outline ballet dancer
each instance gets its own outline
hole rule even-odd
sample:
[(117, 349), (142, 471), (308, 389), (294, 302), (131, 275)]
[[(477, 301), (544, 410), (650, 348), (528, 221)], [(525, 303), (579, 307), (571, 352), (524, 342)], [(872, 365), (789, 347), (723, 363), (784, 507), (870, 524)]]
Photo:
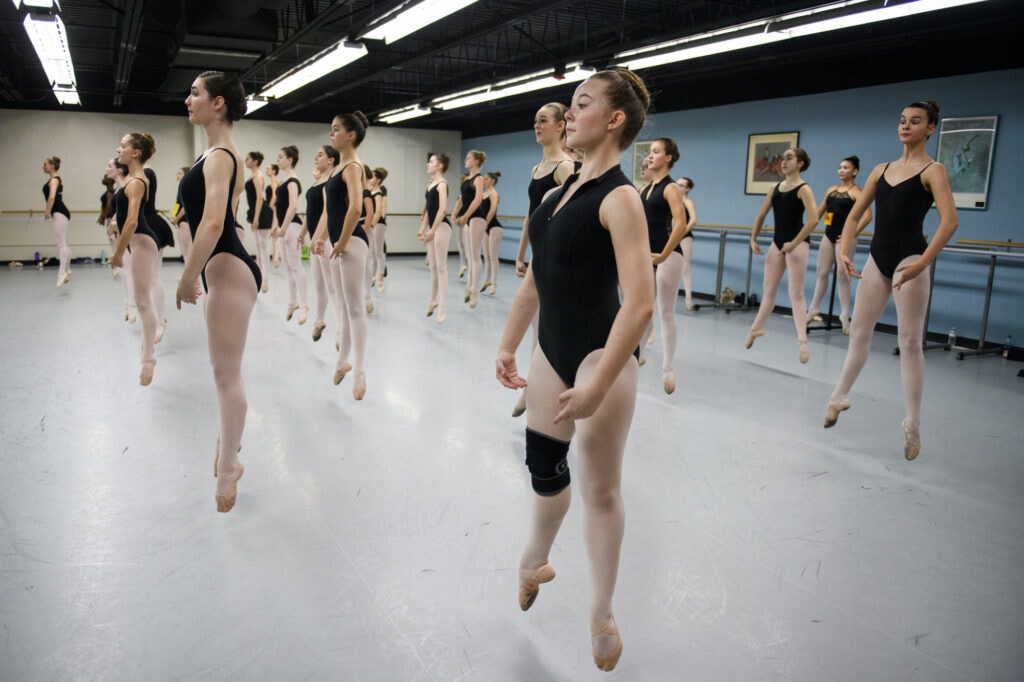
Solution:
[[(165, 333), (167, 322), (165, 315), (165, 293), (161, 274), (164, 250), (169, 246), (175, 245), (172, 227), (156, 210), (157, 177), (155, 171), (147, 165), (142, 169), (148, 181), (148, 193), (146, 202), (143, 209), (147, 226), (156, 235), (158, 251), (152, 287), (154, 307), (158, 322), (154, 339), (154, 343), (160, 343)], [(153, 154), (156, 151), (154, 142)]]
[(484, 244), (485, 270), (484, 282), (480, 289), (480, 293), (485, 291), (490, 295), (494, 295), (496, 291), (499, 264), (498, 253), (503, 234), (503, 227), (497, 217), (497, 213), (500, 196), (495, 186), (501, 175), (501, 172), (489, 172), (483, 175), (484, 197), (481, 203), (481, 209), (485, 216), (486, 231)]
[(281, 148), (278, 155), (279, 183), (275, 191), (275, 205), (277, 224), (270, 234), (272, 238), (276, 236), (279, 240), (288, 273), (289, 287), (289, 303), (285, 320), (289, 322), (298, 310), (298, 324), (304, 324), (308, 316), (307, 293), (307, 282), (298, 245), (302, 231), (301, 219), (298, 214), (298, 197), (302, 190), (300, 181), (294, 177), (294, 167), (299, 161), (299, 149), (293, 145)]
[[(818, 211), (825, 226), (825, 238), (820, 241), (817, 264), (815, 291), (807, 314), (808, 318), (815, 321), (823, 321), (819, 307), (828, 287), (829, 275), (836, 261), (835, 254), (847, 217), (862, 190), (854, 183), (859, 170), (859, 157), (851, 156), (841, 160), (838, 168), (839, 184), (829, 187)], [(850, 322), (849, 313), (851, 293), (850, 278), (843, 267), (839, 267), (837, 274), (841, 314), (840, 318), (843, 335), (850, 335)], [(871, 209), (867, 208), (861, 218), (856, 231), (855, 238), (863, 231), (872, 219)]]
[(534, 604), (540, 585), (555, 578), (548, 555), (570, 503), (570, 476), (566, 458), (571, 438), (578, 429), (580, 487), (584, 503), (584, 538), (590, 565), (590, 618), (594, 664), (601, 670), (614, 669), (623, 648), (611, 607), (625, 525), (620, 486), (624, 449), (636, 400), (637, 382), (636, 348), (652, 315), (654, 294), (650, 252), (640, 196), (619, 167), (620, 157), (644, 124), (650, 97), (641, 79), (625, 69), (598, 72), (577, 87), (566, 117), (569, 144), (584, 151), (582, 170), (548, 195), (532, 215), (530, 236), (533, 258), (512, 304), (496, 359), (497, 379), (508, 388), (524, 388), (528, 382), (517, 373), (515, 354), (535, 313), (539, 312), (539, 348), (534, 350), (530, 364), (526, 440), (526, 460), (535, 493), (530, 534), (519, 564), (519, 605), (524, 611)]
[[(574, 164), (574, 159), (565, 150), (566, 124), (565, 119), (566, 105), (556, 102), (552, 102), (541, 106), (535, 114), (533, 129), (536, 143), (542, 146), (542, 160), (532, 168), (528, 190), (528, 211), (523, 221), (516, 261), (516, 275), (521, 278), (526, 275), (526, 255), (529, 244), (528, 229), (530, 216), (548, 191), (560, 185), (577, 170)], [(517, 417), (523, 414), (526, 408), (526, 390), (524, 389), (513, 409), (512, 416)], [(536, 347), (536, 319), (532, 325), (534, 331), (533, 346)]]
[[(746, 340), (746, 348), (751, 348), (756, 338), (764, 335), (763, 327), (774, 306), (779, 284), (784, 273), (789, 270), (789, 295), (796, 329), (800, 363), (808, 363), (810, 356), (807, 340), (807, 320), (804, 285), (809, 253), (809, 236), (818, 221), (817, 206), (810, 186), (802, 181), (800, 172), (809, 168), (810, 158), (802, 148), (791, 148), (784, 153), (781, 160), (781, 168), (785, 178), (770, 189), (756, 217), (750, 240), (750, 248), (756, 255), (763, 255), (756, 240), (768, 211), (772, 210), (775, 224), (772, 244), (766, 257), (763, 281), (763, 298)], [(801, 221), (806, 212), (806, 221)]]
[(176, 229), (177, 235), (177, 240), (184, 260), (187, 260), (188, 254), (191, 247), (191, 233), (189, 228), (187, 216), (184, 212), (181, 202), (180, 182), (184, 175), (189, 169), (188, 167), (182, 167), (178, 170), (176, 178), (179, 185), (177, 191), (175, 204), (172, 210), (172, 222)]
[(460, 193), (452, 212), (452, 221), (461, 226), (467, 231), (464, 245), (469, 268), (469, 275), (464, 300), (472, 308), (476, 308), (481, 265), (481, 254), (486, 228), (486, 215), (480, 210), (483, 197), (483, 181), (481, 169), (486, 160), (486, 154), (478, 150), (470, 150), (464, 160), (467, 176), (460, 185)]
[(41, 191), (46, 201), (44, 212), (44, 219), (52, 221), (57, 242), (59, 257), (59, 269), (57, 278), (56, 287), (61, 287), (69, 282), (71, 277), (70, 268), (70, 248), (68, 244), (68, 229), (71, 213), (63, 201), (63, 187), (59, 172), (61, 161), (59, 157), (53, 156), (44, 160), (42, 170), (49, 176)]
[[(300, 237), (299, 248), (302, 248), (305, 235), (309, 234), (311, 247), (315, 243), (314, 236), (324, 211), (324, 191), (326, 182), (333, 172), (340, 158), (338, 151), (328, 144), (319, 148), (314, 159), (314, 184), (306, 191), (306, 214), (304, 220), (304, 229)], [(310, 265), (316, 298), (315, 320), (311, 339), (315, 342), (319, 341), (326, 326), (325, 317), (328, 302), (334, 299), (334, 310), (340, 326), (341, 310), (338, 306), (333, 280), (330, 270), (331, 265), (325, 253), (318, 254), (311, 248)]]
[(371, 286), (375, 282), (378, 293), (383, 293), (385, 287), (386, 265), (385, 238), (388, 200), (387, 199), (387, 189), (383, 184), (389, 173), (383, 166), (372, 169), (373, 177), (370, 181), (370, 189), (372, 196), (374, 208), (374, 214), (371, 223), (373, 225), (371, 251), (373, 255), (374, 271)]
[[(117, 193), (124, 185), (128, 176), (128, 167), (113, 158), (108, 161), (106, 168), (106, 177), (111, 179), (114, 192), (108, 205), (109, 214), (106, 226), (107, 236), (111, 246), (111, 255), (115, 252), (119, 233), (116, 203)], [(135, 301), (134, 284), (132, 278), (131, 252), (126, 250), (122, 256), (122, 267), (110, 266), (115, 278), (120, 274), (124, 290), (124, 320), (131, 324), (136, 323), (138, 310)]]
[(448, 248), (452, 232), (452, 226), (447, 217), (448, 186), (444, 177), (449, 165), (449, 157), (443, 153), (430, 153), (427, 164), (428, 184), (425, 196), (425, 205), (417, 237), (426, 244), (428, 262), (431, 275), (431, 290), (426, 313), (428, 318), (437, 310), (437, 324), (443, 324), (446, 319), (446, 297), (448, 284), (447, 263)]
[[(839, 381), (832, 393), (826, 411), (824, 428), (834, 427), (840, 412), (850, 408), (849, 392), (868, 358), (872, 332), (891, 295), (896, 304), (900, 365), (907, 413), (903, 421), (905, 459), (914, 460), (920, 452), (920, 412), (923, 390), (925, 320), (930, 292), (929, 267), (957, 228), (958, 218), (945, 166), (928, 157), (925, 146), (938, 124), (939, 106), (933, 99), (913, 102), (902, 110), (897, 131), (904, 150), (900, 158), (875, 167), (846, 219), (840, 243), (840, 263), (851, 277), (860, 278), (854, 305), (849, 347)], [(855, 269), (856, 232), (865, 212), (873, 200), (875, 204), (876, 225), (863, 275)], [(930, 242), (925, 240), (922, 222), (934, 202), (940, 221)]]
[(144, 213), (149, 187), (142, 165), (150, 158), (155, 149), (155, 141), (149, 134), (129, 133), (123, 137), (117, 150), (117, 160), (128, 168), (125, 184), (115, 194), (116, 215), (120, 233), (110, 263), (111, 267), (124, 267), (123, 256), (127, 248), (131, 249), (132, 284), (138, 313), (142, 320), (141, 359), (140, 384), (147, 387), (152, 382), (155, 363), (154, 345), (158, 324), (153, 287), (157, 274), (159, 251), (157, 236), (147, 224)]
[(268, 262), (270, 257), (270, 235), (273, 228), (273, 211), (266, 198), (266, 191), (270, 189), (261, 170), (264, 155), (258, 151), (250, 151), (245, 158), (245, 166), (250, 172), (250, 176), (245, 182), (244, 188), (248, 207), (246, 219), (256, 239), (256, 261), (260, 269), (262, 280), (261, 293), (269, 292)]
[(201, 293), (200, 278), (207, 294), (205, 309), (209, 355), (216, 387), (219, 413), (219, 426), (214, 466), (217, 483), (215, 497), (218, 512), (229, 512), (236, 503), (238, 482), (245, 470), (238, 458), (247, 410), (247, 401), (241, 374), (241, 367), (251, 316), (260, 288), (261, 272), (238, 238), (234, 218), (244, 181), (242, 162), (231, 136), (233, 124), (247, 112), (244, 91), (239, 79), (214, 71), (206, 71), (196, 78), (185, 101), (190, 123), (206, 130), (207, 148), (186, 174), (181, 183), (183, 205), (190, 220), (193, 244), (175, 293), (178, 310), (184, 302), (194, 304)]
[(277, 226), (276, 204), (279, 168), (277, 164), (268, 164), (265, 171), (266, 180), (265, 195), (265, 203), (269, 205), (271, 209), (272, 221), (272, 229), (270, 241), (271, 260), (275, 269), (279, 267), (281, 259), (280, 240), (277, 235)]
[(373, 250), (373, 243), (374, 239), (373, 232), (375, 225), (374, 220), (375, 208), (373, 194), (370, 188), (370, 184), (373, 180), (373, 172), (369, 165), (364, 165), (364, 181), (362, 193), (362, 211), (359, 222), (367, 236), (368, 244), (367, 256), (364, 262), (365, 272), (365, 280), (363, 288), (365, 309), (368, 315), (373, 313), (375, 309), (372, 296), (375, 268)]
[[(337, 165), (324, 186), (325, 208), (315, 235), (313, 248), (316, 253), (326, 253), (326, 238), (334, 245), (330, 253), (330, 267), (339, 308), (339, 350), (334, 377), (334, 385), (340, 384), (350, 370), (354, 373), (352, 394), (355, 400), (362, 400), (366, 392), (366, 381), (364, 364), (367, 333), (367, 322), (364, 304), (365, 263), (369, 247), (368, 237), (359, 217), (364, 212), (372, 216), (372, 207), (368, 211), (363, 199), (365, 171), (357, 155), (357, 149), (365, 137), (369, 122), (361, 111), (336, 115), (332, 121), (329, 135), (331, 145), (339, 154)], [(353, 363), (347, 362), (351, 350)]]
[[(640, 192), (647, 225), (651, 259), (655, 269), (656, 299), (660, 320), (663, 351), (663, 387), (666, 394), (672, 394), (676, 387), (673, 362), (678, 332), (675, 311), (683, 265), (683, 256), (680, 242), (686, 230), (687, 219), (682, 192), (668, 173), (679, 157), (678, 147), (671, 138), (660, 138), (652, 142), (646, 161), (650, 182)], [(649, 330), (653, 334), (653, 318)]]
[(693, 180), (685, 176), (676, 181), (682, 193), (684, 208), (686, 212), (686, 230), (680, 242), (683, 258), (682, 278), (685, 291), (685, 302), (687, 311), (693, 311), (697, 309), (692, 300), (692, 275), (691, 266), (694, 244), (692, 229), (697, 223), (697, 214), (694, 203), (690, 197), (690, 193), (694, 186)]

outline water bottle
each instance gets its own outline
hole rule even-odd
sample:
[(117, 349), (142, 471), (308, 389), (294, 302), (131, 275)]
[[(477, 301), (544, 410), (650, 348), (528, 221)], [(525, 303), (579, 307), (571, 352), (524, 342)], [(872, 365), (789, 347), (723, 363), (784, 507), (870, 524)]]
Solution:
[(101, 263), (104, 265), (108, 264), (107, 263), (107, 256), (104, 249), (101, 252)]
[(1004, 358), (1009, 358), (1010, 350), (1012, 346), (1012, 336), (1008, 334), (1004, 342), (1002, 354)]
[(35, 265), (37, 268), (41, 267), (40, 257), (40, 253), (35, 251), (34, 255), (34, 259)]
[(947, 344), (949, 349), (951, 350), (955, 347), (957, 339), (957, 334), (955, 326), (950, 329), (948, 336)]

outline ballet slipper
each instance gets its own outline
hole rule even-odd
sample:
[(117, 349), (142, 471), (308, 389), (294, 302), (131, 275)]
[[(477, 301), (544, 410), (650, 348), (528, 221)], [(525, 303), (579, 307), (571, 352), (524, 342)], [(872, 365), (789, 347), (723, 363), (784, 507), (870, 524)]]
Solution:
[(290, 321), (292, 319), (293, 315), (300, 307), (296, 304), (290, 304), (288, 307), (286, 317), (286, 321)]
[(154, 369), (156, 362), (155, 358), (154, 360), (145, 361), (142, 363), (140, 375), (140, 386), (146, 386), (150, 385), (153, 379)]
[(805, 364), (809, 361), (810, 357), (810, 352), (806, 341), (798, 341), (799, 357), (801, 364)]
[(299, 325), (303, 325), (307, 321), (308, 315), (308, 306), (301, 306), (298, 310), (299, 314), (297, 320)]
[(366, 384), (365, 373), (361, 372), (355, 375), (352, 393), (355, 400), (362, 401), (366, 393)]
[(515, 405), (512, 412), (512, 417), (518, 417), (525, 413), (526, 409), (525, 390)]
[(263, 280), (261, 291), (263, 293), (267, 293), (269, 290), (269, 284), (266, 279)]
[(469, 303), (471, 296), (470, 288), (467, 285), (467, 287), (464, 294), (464, 303)]
[(439, 324), (443, 324), (446, 320), (446, 311), (442, 309), (438, 315), (437, 320), (438, 325)]
[(675, 391), (676, 385), (673, 369), (663, 370), (663, 386), (666, 394), (670, 395)]
[(747, 337), (745, 346), (747, 349), (751, 348), (754, 343), (755, 339), (765, 335), (763, 330), (750, 330)]
[(910, 429), (905, 418), (904, 418), (902, 425), (905, 435), (905, 442), (904, 449), (905, 459), (912, 461), (916, 459), (920, 452), (921, 447), (921, 443), (918, 429)]
[(642, 356), (638, 358), (638, 366), (643, 366), (646, 364), (647, 360)]
[(167, 320), (165, 319), (158, 325), (154, 337), (154, 344), (159, 344), (163, 338), (167, 325)]
[[(214, 477), (216, 478), (218, 475), (219, 456), (220, 442), (220, 436), (218, 435), (215, 455), (214, 470)], [(242, 448), (240, 444), (237, 451), (240, 452)]]
[(467, 265), (462, 265), (460, 268), (459, 272), (458, 277), (461, 278), (465, 275), (467, 269)]
[(333, 378), (334, 384), (337, 385), (342, 382), (346, 375), (352, 368), (351, 364), (345, 362), (341, 367), (337, 368)]
[(836, 401), (830, 401), (828, 404), (824, 424), (824, 428), (830, 428), (837, 423), (840, 412), (850, 409), (851, 405), (849, 399), (844, 399)]
[(227, 482), (230, 486), (228, 492), (223, 494), (219, 493), (214, 494), (217, 506), (217, 511), (223, 513), (229, 512), (234, 506), (237, 498), (237, 484), (244, 473), (244, 467), (240, 461), (235, 471), (219, 473), (219, 482)]
[(686, 304), (686, 310), (692, 312), (696, 310), (697, 309), (695, 305), (693, 303), (691, 299), (687, 298), (686, 301), (685, 306)]
[(823, 317), (819, 310), (815, 309), (807, 310), (807, 318), (814, 322), (823, 322)]
[(545, 563), (534, 569), (519, 569), (519, 581), (520, 585), (518, 598), (520, 607), (522, 611), (526, 611), (530, 609), (537, 597), (539, 592), (539, 585), (551, 581), (555, 576), (555, 571), (549, 563)]
[(476, 292), (472, 292), (469, 301), (469, 307), (474, 310), (478, 304), (478, 298)]
[[(612, 615), (602, 624), (597, 624), (591, 623), (592, 642), (594, 662), (597, 668), (603, 671), (610, 671), (614, 669), (621, 655), (623, 647), (621, 638), (618, 631)], [(612, 652), (606, 655), (602, 655), (598, 653), (594, 640), (603, 635), (614, 636), (616, 641), (615, 647)]]
[(377, 289), (379, 293), (383, 293), (385, 286), (383, 277), (379, 277), (377, 285)]
[(496, 294), (496, 283), (491, 283), (489, 289), (487, 293), (492, 296)]
[(134, 324), (137, 319), (137, 307), (131, 305), (128, 310), (128, 315), (126, 319), (130, 324)]
[(482, 293), (483, 292), (492, 284), (488, 281), (485, 281), (479, 291)]
[(850, 319), (847, 317), (842, 317), (841, 319), (842, 331), (843, 335), (850, 336)]
[(428, 303), (428, 305), (426, 315), (428, 317), (432, 316), (435, 310), (438, 306), (438, 304), (436, 303)]
[(373, 302), (369, 300), (366, 304), (366, 311), (368, 314), (373, 313), (375, 308)]
[(315, 323), (313, 328), (312, 339), (314, 342), (319, 341), (326, 326), (326, 322), (320, 321)]

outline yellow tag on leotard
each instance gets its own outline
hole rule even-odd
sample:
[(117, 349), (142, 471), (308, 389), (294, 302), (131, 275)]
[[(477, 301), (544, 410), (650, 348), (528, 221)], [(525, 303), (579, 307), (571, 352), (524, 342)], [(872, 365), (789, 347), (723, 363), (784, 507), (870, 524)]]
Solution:
[(831, 226), (833, 217), (833, 213), (831, 212), (826, 212), (824, 215), (824, 225), (827, 226)]

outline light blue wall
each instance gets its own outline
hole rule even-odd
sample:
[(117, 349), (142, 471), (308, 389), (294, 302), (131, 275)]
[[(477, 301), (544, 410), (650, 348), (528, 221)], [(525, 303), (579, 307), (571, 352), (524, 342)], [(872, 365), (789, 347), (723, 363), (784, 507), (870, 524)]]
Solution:
[[(744, 194), (744, 168), (749, 133), (800, 131), (800, 146), (808, 151), (813, 164), (802, 176), (812, 187), (819, 203), (826, 188), (837, 181), (835, 170), (842, 157), (858, 154), (864, 176), (875, 164), (896, 158), (901, 150), (896, 134), (898, 116), (906, 103), (929, 96), (941, 103), (941, 117), (1000, 115), (987, 210), (959, 210), (959, 227), (952, 240), (963, 238), (1024, 242), (1024, 227), (1017, 213), (1020, 182), (1024, 178), (1024, 89), (1019, 86), (1024, 70), (1018, 69), (912, 82), (710, 108), (652, 115), (640, 137), (643, 141), (662, 136), (675, 138), (683, 154), (672, 175), (692, 177), (697, 185), (692, 194), (701, 224), (751, 225), (764, 197)], [(978, 338), (988, 270), (988, 258), (947, 253), (938, 258), (929, 330), (943, 334), (954, 324), (962, 338)], [(523, 121), (523, 133), (463, 139), (463, 152), (479, 148), (489, 154), (485, 169), (502, 171), (500, 215), (522, 215), (526, 212), (529, 170), (541, 157), (528, 119)], [(1012, 333), (1016, 346), (1024, 343), (1024, 262), (1004, 258), (997, 269), (987, 339), (1000, 342)], [(717, 238), (703, 237), (697, 239), (694, 258), (694, 291), (714, 293), (718, 250)], [(747, 248), (745, 238), (730, 239), (726, 250), (724, 284), (740, 292), (745, 288)], [(516, 221), (505, 221), (507, 226), (501, 257), (513, 259), (519, 234)], [(760, 296), (763, 259), (755, 258), (751, 289)], [(812, 295), (816, 250), (812, 251), (806, 286), (807, 299)], [(933, 209), (925, 222), (926, 232), (932, 233), (939, 221)], [(895, 325), (896, 317), (892, 303), (880, 322)], [(783, 285), (776, 304), (790, 306)], [(623, 168), (631, 167), (632, 148), (623, 155)], [(929, 145), (929, 153), (936, 155), (937, 133)], [(857, 261), (862, 268), (867, 249), (860, 250)]]

